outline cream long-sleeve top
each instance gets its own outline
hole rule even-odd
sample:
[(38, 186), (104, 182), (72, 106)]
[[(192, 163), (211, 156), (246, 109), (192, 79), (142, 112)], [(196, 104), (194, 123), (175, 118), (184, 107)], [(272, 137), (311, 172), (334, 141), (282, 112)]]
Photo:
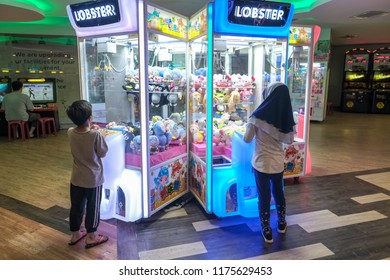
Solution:
[(276, 139), (266, 132), (259, 127), (255, 125), (253, 120), (249, 120), (246, 126), (246, 130), (244, 136), (244, 141), (248, 143), (252, 141), (253, 138), (255, 138), (255, 147), (252, 158), (252, 166), (258, 171), (264, 173), (270, 174), (274, 174), (279, 173), (284, 171), (284, 154), (283, 143), (279, 140)]

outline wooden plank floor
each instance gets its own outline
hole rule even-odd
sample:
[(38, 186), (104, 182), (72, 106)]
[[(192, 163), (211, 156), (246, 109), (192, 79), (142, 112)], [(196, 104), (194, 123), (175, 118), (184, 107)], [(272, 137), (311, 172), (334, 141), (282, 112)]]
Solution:
[[(286, 235), (279, 235), (274, 229), (274, 243), (270, 245), (263, 243), (257, 218), (230, 217), (220, 220), (204, 211), (194, 199), (181, 209), (167, 213), (161, 211), (150, 218), (137, 223), (127, 223), (115, 220), (102, 221), (100, 231), (111, 237), (107, 244), (86, 251), (82, 243), (72, 247), (67, 245), (68, 238), (69, 182), (71, 166), (71, 158), (65, 131), (61, 131), (57, 137), (8, 142), (7, 137), (0, 137), (0, 259), (16, 260), (21, 259), (67, 260), (80, 259), (283, 259), (390, 259), (390, 160), (389, 129), (390, 115), (353, 114), (336, 112), (321, 123), (311, 123), (310, 134), (310, 148), (313, 165), (311, 174), (300, 179), (299, 185), (286, 181), (287, 211), (289, 227)], [(272, 222), (275, 229), (275, 213), (272, 213)]]

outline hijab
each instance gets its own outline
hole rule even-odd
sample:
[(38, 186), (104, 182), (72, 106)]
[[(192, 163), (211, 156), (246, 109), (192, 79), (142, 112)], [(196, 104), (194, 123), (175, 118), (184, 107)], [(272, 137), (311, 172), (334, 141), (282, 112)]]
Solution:
[(250, 122), (269, 134), (275, 139), (289, 144), (293, 142), (295, 131), (295, 122), (294, 122), (290, 96), (288, 87), (284, 83), (276, 82), (271, 84), (262, 92), (264, 100), (254, 112), (252, 113)]

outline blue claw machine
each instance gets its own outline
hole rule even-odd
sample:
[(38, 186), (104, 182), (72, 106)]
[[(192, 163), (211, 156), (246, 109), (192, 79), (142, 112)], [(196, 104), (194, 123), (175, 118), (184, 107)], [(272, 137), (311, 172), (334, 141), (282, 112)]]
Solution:
[(190, 18), (189, 29), (190, 60), (189, 109), (188, 113), (189, 125), (189, 185), (191, 191), (206, 211), (220, 217), (239, 215), (246, 217), (258, 217), (257, 192), (254, 177), (251, 171), (250, 161), (254, 144), (249, 145), (243, 142), (242, 135), (245, 130), (245, 125), (252, 111), (262, 102), (261, 93), (270, 82), (281, 81), (286, 83), (288, 38), (294, 9), (292, 4), (263, 1), (238, 0), (234, 1), (216, 0)]
[(68, 15), (78, 37), (78, 45), (80, 60), (81, 98), (92, 102), (94, 121), (100, 125), (109, 146), (108, 155), (103, 159), (105, 179), (101, 209), (101, 219), (115, 218), (125, 221), (134, 221), (149, 217), (187, 192), (187, 150), (186, 129), (187, 125), (185, 115), (187, 104), (186, 62), (188, 45), (187, 41), (188, 19), (142, 0), (101, 0), (86, 2), (67, 6)]

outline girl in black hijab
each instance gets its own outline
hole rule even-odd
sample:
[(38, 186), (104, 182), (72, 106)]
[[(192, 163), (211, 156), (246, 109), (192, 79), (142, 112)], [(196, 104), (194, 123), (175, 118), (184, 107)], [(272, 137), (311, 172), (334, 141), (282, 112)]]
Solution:
[(295, 127), (289, 91), (288, 87), (284, 83), (276, 82), (269, 85), (263, 92), (263, 101), (257, 109), (252, 113), (246, 126), (246, 131), (244, 137), (244, 141), (248, 143), (255, 137), (255, 148), (252, 159), (252, 163), (258, 192), (258, 198), (259, 214), (263, 237), (266, 243), (273, 243), (272, 231), (270, 225), (270, 212), (271, 190), (275, 201), (278, 219), (278, 233), (285, 233), (287, 228), (286, 218), (286, 204), (283, 186), (284, 158), (284, 153), (283, 144), (290, 144), (294, 141)]

